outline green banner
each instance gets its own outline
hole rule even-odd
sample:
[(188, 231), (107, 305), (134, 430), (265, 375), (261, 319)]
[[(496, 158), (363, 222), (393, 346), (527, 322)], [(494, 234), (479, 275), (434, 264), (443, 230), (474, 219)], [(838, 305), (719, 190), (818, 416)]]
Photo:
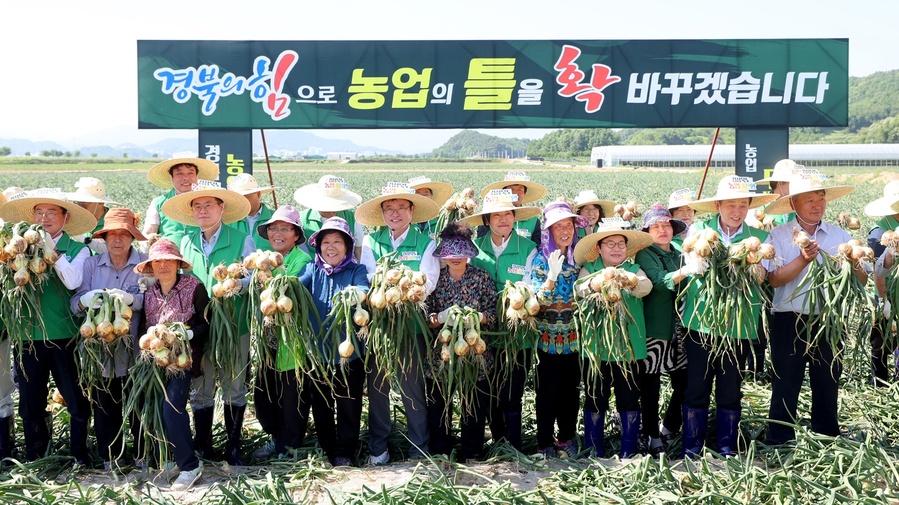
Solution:
[(690, 127), (824, 127), (848, 125), (848, 39), (769, 39), (759, 40), (510, 41), (138, 41), (139, 128), (270, 129), (417, 128)]

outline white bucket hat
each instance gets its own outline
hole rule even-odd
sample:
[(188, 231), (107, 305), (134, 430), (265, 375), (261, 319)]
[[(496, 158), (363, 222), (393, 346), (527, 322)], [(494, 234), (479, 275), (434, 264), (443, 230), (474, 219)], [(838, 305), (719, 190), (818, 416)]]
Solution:
[(822, 180), (827, 179), (825, 175), (813, 170), (804, 170), (803, 173), (793, 175), (789, 182), (790, 184), (790, 190), (789, 194), (782, 196), (765, 209), (765, 213), (774, 215), (781, 214), (786, 214), (793, 211), (790, 201), (792, 197), (807, 193), (821, 191), (825, 192), (825, 201), (829, 202), (847, 195), (856, 189), (852, 186), (841, 186), (825, 187)]
[(110, 199), (107, 196), (105, 184), (99, 179), (92, 177), (81, 177), (75, 184), (76, 191), (72, 193), (67, 193), (68, 201), (92, 203), (117, 204), (120, 203)]
[(295, 191), (294, 198), (299, 205), (321, 212), (335, 212), (356, 208), (362, 201), (362, 197), (356, 193), (348, 190), (349, 186), (344, 179), (333, 175), (324, 175), (315, 183), (302, 186)]
[(716, 194), (712, 197), (698, 200), (688, 203), (690, 207), (698, 211), (709, 212), (717, 212), (716, 203), (721, 201), (747, 198), (751, 199), (749, 209), (765, 205), (777, 199), (779, 196), (772, 194), (761, 194), (756, 192), (756, 184), (751, 178), (732, 175), (723, 177), (718, 185)]
[(790, 182), (790, 178), (795, 174), (799, 173), (805, 170), (805, 166), (797, 163), (790, 159), (782, 159), (776, 163), (769, 177), (756, 181), (757, 184), (762, 184), (774, 182)]
[(873, 217), (878, 217), (887, 216), (899, 213), (899, 180), (895, 180), (885, 184), (883, 192), (883, 197), (877, 199), (865, 206), (864, 211), (866, 215)]
[(228, 179), (227, 189), (234, 191), (242, 195), (246, 195), (254, 193), (260, 193), (260, 196), (264, 194), (272, 192), (275, 188), (272, 186), (266, 186), (260, 187), (256, 179), (252, 174), (243, 173)]

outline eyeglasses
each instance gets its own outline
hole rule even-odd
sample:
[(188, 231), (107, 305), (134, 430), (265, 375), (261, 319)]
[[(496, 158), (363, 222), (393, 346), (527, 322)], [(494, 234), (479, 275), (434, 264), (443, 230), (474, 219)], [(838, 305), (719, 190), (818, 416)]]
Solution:
[(385, 214), (398, 214), (407, 211), (412, 208), (410, 207), (412, 206), (403, 206), (399, 207), (390, 207), (384, 208), (382, 209)]
[(34, 217), (36, 220), (49, 219), (55, 219), (61, 215), (61, 213), (57, 211), (38, 211), (34, 213)]
[(220, 206), (220, 204), (214, 203), (208, 203), (203, 205), (200, 204), (192, 205), (191, 209), (195, 212), (205, 212), (209, 213), (211, 210)]
[(609, 249), (621, 249), (623, 250), (627, 248), (627, 243), (626, 241), (618, 242), (605, 242), (605, 241), (601, 243), (601, 245), (606, 247)]
[(268, 229), (268, 233), (271, 234), (288, 234), (293, 231), (295, 231), (295, 228), (291, 227), (269, 227)]

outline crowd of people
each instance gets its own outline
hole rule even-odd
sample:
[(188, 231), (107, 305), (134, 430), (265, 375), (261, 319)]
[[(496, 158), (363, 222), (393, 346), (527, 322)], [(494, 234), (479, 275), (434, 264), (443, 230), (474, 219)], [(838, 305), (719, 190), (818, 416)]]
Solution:
[[(422, 177), (386, 185), (377, 197), (365, 202), (342, 178), (328, 175), (294, 192), (295, 205), (267, 206), (260, 198), (275, 189), (246, 174), (232, 178), (225, 188), (217, 183), (218, 167), (206, 159), (182, 158), (157, 163), (146, 176), (166, 192), (149, 203), (142, 229), (134, 213), (109, 198), (102, 180), (84, 176), (69, 193), (11, 188), (3, 193), (0, 219), (41, 225), (59, 256), (38, 294), (38, 316), (20, 338), (0, 341), (0, 458), (38, 459), (52, 452), (47, 404), (51, 375), (68, 409), (70, 454), (78, 465), (92, 465), (88, 442), (92, 416), (96, 451), (107, 471), (122, 471), (129, 451), (135, 467), (164, 466), (141, 441), (139, 420), (123, 416), (123, 398), (144, 392), (128, 391), (126, 377), (141, 353), (136, 340), (156, 324), (181, 322), (190, 327), (191, 368), (181, 374), (167, 374), (162, 412), (164, 435), (178, 472), (172, 489), (188, 489), (201, 476), (203, 460), (242, 465), (251, 459), (241, 446), (248, 400), (252, 394), (253, 415), (270, 440), (251, 454), (258, 462), (302, 446), (311, 420), (319, 446), (334, 466), (383, 465), (394, 459), (454, 454), (465, 461), (485, 458), (487, 436), (523, 452), (523, 430), (535, 432), (538, 453), (546, 457), (607, 456), (609, 426), (619, 425), (618, 457), (657, 456), (671, 449), (679, 433), (683, 457), (695, 457), (704, 450), (714, 391), (715, 451), (723, 457), (739, 453), (743, 378), (764, 374), (766, 348), (770, 353), (771, 403), (766, 443), (783, 444), (793, 440), (800, 392), (807, 368), (812, 396), (811, 430), (830, 436), (840, 435), (837, 398), (842, 364), (832, 347), (808, 338), (809, 309), (799, 285), (810, 265), (851, 238), (842, 228), (822, 220), (829, 203), (853, 191), (852, 187), (824, 185), (820, 174), (784, 159), (764, 181), (773, 192), (762, 194), (751, 180), (726, 175), (713, 196), (697, 199), (689, 188), (673, 191), (667, 205), (655, 204), (645, 211), (640, 224), (620, 217), (614, 199), (601, 199), (589, 188), (570, 200), (553, 195), (543, 208), (534, 205), (548, 196), (547, 188), (516, 171), (480, 190), (480, 208), (438, 230), (440, 208), (454, 194), (452, 185)], [(321, 335), (338, 293), (351, 288), (366, 296), (380, 259), (391, 254), (412, 270), (423, 274), (425, 332), (405, 327), (414, 345), (396, 349), (407, 372), (389, 378), (379, 360), (366, 355), (364, 341), (347, 358), (320, 348), (323, 358), (341, 366), (306, 374), (297, 373), (295, 348), (278, 339), (266, 342), (276, 357), (271, 363), (253, 362), (247, 279), (242, 279), (237, 306), (235, 358), (225, 363), (210, 358), (206, 344), (217, 330), (207, 319), (217, 266), (240, 262), (259, 249), (279, 252), (284, 262), (273, 273), (298, 278), (319, 313), (312, 326)], [(752, 237), (774, 246), (777, 256), (763, 262), (767, 279), (745, 293), (752, 311), (735, 318), (726, 330), (709, 328), (697, 314), (708, 310), (702, 292), (708, 266), (682, 253), (684, 238), (713, 229), (726, 246)], [(103, 388), (81, 388), (75, 350), (81, 343), (78, 326), (100, 292), (116, 293), (131, 309), (130, 344), (105, 359)], [(440, 358), (428, 352), (454, 306), (477, 312), (487, 346), (472, 395), (457, 397), (437, 379)], [(620, 295), (628, 315), (625, 352), (613, 352), (585, 336), (577, 323), (578, 302), (588, 296), (586, 279), (610, 266), (628, 272), (636, 281)], [(893, 181), (864, 212), (879, 219), (868, 239), (878, 258), (876, 268), (859, 260), (852, 268), (862, 284), (872, 275), (879, 297), (884, 298), (895, 260), (879, 242), (884, 232), (899, 229), (899, 181)], [(521, 334), (504, 326), (496, 304), (505, 286), (518, 281), (531, 286), (539, 303), (531, 331), (511, 348), (502, 341)], [(895, 371), (893, 335), (877, 324), (871, 337), (873, 384), (886, 385)], [(387, 443), (394, 426), (390, 392), (399, 392), (410, 449), (407, 455), (391, 454)], [(536, 426), (523, 426), (524, 390), (533, 372)], [(752, 208), (777, 216), (769, 232), (753, 223)], [(226, 443), (217, 451), (212, 435), (221, 411)], [(16, 388), (23, 429), (21, 441), (13, 431)], [(794, 232), (802, 230), (812, 239), (805, 248), (794, 243)], [(662, 398), (662, 375), (668, 377), (670, 396)], [(134, 443), (126, 450), (124, 426), (128, 424)], [(369, 447), (358, 447), (364, 423)], [(457, 447), (454, 411), (460, 423)]]

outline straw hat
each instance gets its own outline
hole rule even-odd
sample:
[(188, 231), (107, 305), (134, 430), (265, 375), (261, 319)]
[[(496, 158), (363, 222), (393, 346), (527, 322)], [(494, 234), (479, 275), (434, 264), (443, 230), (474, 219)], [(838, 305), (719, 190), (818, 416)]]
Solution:
[(481, 211), (465, 218), (460, 221), (473, 227), (480, 226), (484, 224), (483, 216), (499, 212), (510, 211), (514, 212), (514, 222), (526, 220), (538, 215), (542, 212), (540, 208), (535, 206), (514, 207), (514, 203), (518, 198), (511, 190), (505, 189), (491, 190), (484, 196)]
[(155, 185), (164, 189), (171, 189), (173, 186), (170, 171), (174, 166), (182, 164), (191, 164), (196, 165), (198, 180), (213, 180), (218, 178), (219, 172), (219, 168), (217, 164), (204, 158), (175, 158), (163, 161), (151, 167), (147, 174), (148, 180)]
[(138, 274), (153, 276), (152, 262), (162, 260), (173, 260), (181, 262), (179, 268), (184, 271), (188, 271), (192, 270), (192, 265), (189, 261), (184, 260), (177, 245), (169, 239), (165, 238), (160, 238), (153, 243), (149, 248), (148, 253), (148, 259), (136, 265), (132, 270)]
[(300, 214), (297, 209), (290, 205), (284, 205), (276, 209), (271, 218), (264, 223), (257, 225), (256, 229), (259, 236), (263, 239), (268, 240), (268, 229), (271, 224), (280, 221), (293, 225), (297, 231), (299, 238), (296, 245), (305, 243), (305, 236), (300, 218)]
[(144, 241), (148, 239), (138, 230), (139, 219), (128, 208), (112, 208), (105, 215), (103, 228), (94, 232), (91, 237), (94, 239), (103, 238), (107, 232), (115, 230), (125, 230), (129, 232), (136, 241)]
[(612, 216), (615, 212), (616, 201), (602, 200), (597, 196), (593, 190), (582, 190), (575, 198), (575, 203), (572, 210), (576, 213), (584, 206), (592, 204), (602, 208), (603, 214), (605, 216)]
[(888, 216), (899, 213), (899, 180), (895, 180), (888, 183), (884, 186), (884, 196), (873, 201), (864, 207), (864, 211), (866, 215), (874, 217)]
[(246, 173), (242, 173), (229, 179), (227, 185), (227, 189), (238, 193), (242, 195), (246, 195), (254, 193), (260, 193), (260, 196), (272, 192), (275, 188), (272, 186), (266, 186), (260, 187), (256, 179), (252, 174)]
[(688, 203), (690, 207), (698, 211), (709, 212), (717, 212), (715, 205), (719, 201), (738, 199), (751, 198), (749, 209), (765, 205), (777, 199), (777, 195), (769, 194), (762, 194), (755, 192), (756, 188), (754, 181), (750, 178), (731, 175), (723, 178), (719, 183), (715, 196)]
[(576, 245), (574, 251), (574, 259), (580, 265), (594, 261), (599, 257), (598, 245), (600, 241), (609, 236), (621, 235), (627, 239), (626, 257), (631, 257), (641, 250), (653, 244), (653, 240), (651, 235), (643, 231), (629, 230), (622, 229), (619, 221), (624, 221), (619, 219), (604, 220), (600, 225), (600, 230), (590, 234), (580, 239)]
[(92, 177), (81, 177), (75, 184), (76, 191), (72, 193), (67, 194), (68, 200), (75, 202), (95, 203), (114, 204), (118, 205), (119, 203), (112, 200), (107, 197), (105, 184), (99, 179)]
[(362, 204), (355, 212), (355, 219), (360, 223), (366, 226), (386, 226), (381, 209), (382, 202), (394, 199), (402, 199), (410, 201), (414, 206), (414, 210), (411, 222), (416, 223), (429, 221), (439, 214), (439, 207), (437, 203), (429, 198), (419, 195), (405, 182), (390, 182), (387, 186), (382, 188), (381, 195)]
[(484, 188), (481, 192), (482, 198), (489, 192), (493, 190), (502, 189), (512, 185), (520, 185), (525, 186), (526, 192), (520, 204), (522, 205), (535, 202), (545, 197), (548, 192), (547, 187), (531, 181), (529, 176), (524, 172), (516, 171), (509, 171), (502, 181), (495, 182)]
[(315, 183), (303, 186), (295, 191), (294, 198), (297, 203), (305, 207), (321, 212), (336, 212), (354, 208), (362, 202), (362, 197), (356, 193), (348, 190), (349, 186), (344, 179), (331, 175), (324, 175)]
[(439, 205), (443, 205), (453, 193), (453, 186), (449, 183), (433, 181), (429, 178), (425, 176), (409, 178), (408, 183), (413, 190), (424, 189), (430, 189), (432, 193), (432, 199)]
[(800, 173), (805, 170), (804, 165), (796, 164), (793, 160), (787, 159), (782, 159), (775, 164), (771, 176), (757, 181), (757, 184), (761, 184), (775, 182), (790, 182), (790, 178), (795, 174)]
[(97, 221), (93, 214), (80, 206), (76, 203), (66, 200), (66, 195), (58, 188), (44, 188), (31, 191), (21, 192), (9, 198), (9, 201), (0, 208), (0, 218), (9, 223), (14, 223), (24, 221), (28, 223), (34, 223), (34, 209), (37, 204), (49, 204), (56, 205), (66, 210), (69, 216), (68, 221), (62, 229), (71, 236), (89, 233), (96, 227)]
[(847, 195), (856, 189), (852, 186), (841, 186), (825, 187), (822, 180), (826, 179), (826, 175), (810, 170), (806, 170), (802, 173), (793, 175), (789, 182), (790, 184), (790, 190), (789, 194), (782, 196), (765, 209), (765, 213), (773, 215), (782, 214), (793, 212), (790, 200), (792, 197), (807, 193), (821, 191), (825, 192), (825, 201), (829, 202)]
[[(667, 207), (670, 213), (675, 209), (682, 207), (687, 206), (696, 200), (696, 192), (689, 188), (682, 188), (670, 193)], [(695, 215), (703, 214), (704, 212), (697, 211)]]
[(3, 190), (2, 195), (7, 199), (4, 201), (8, 201), (12, 196), (16, 195), (25, 191), (22, 187), (12, 186)]
[(229, 224), (240, 220), (246, 217), (250, 210), (250, 204), (244, 197), (236, 192), (224, 188), (216, 181), (200, 180), (197, 184), (192, 186), (192, 191), (173, 196), (164, 203), (161, 210), (168, 217), (182, 224), (196, 226), (191, 206), (193, 200), (203, 197), (211, 197), (221, 200), (226, 205), (222, 217), (222, 224)]

